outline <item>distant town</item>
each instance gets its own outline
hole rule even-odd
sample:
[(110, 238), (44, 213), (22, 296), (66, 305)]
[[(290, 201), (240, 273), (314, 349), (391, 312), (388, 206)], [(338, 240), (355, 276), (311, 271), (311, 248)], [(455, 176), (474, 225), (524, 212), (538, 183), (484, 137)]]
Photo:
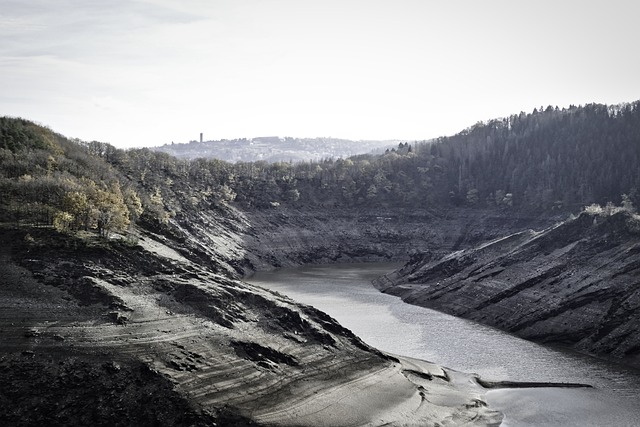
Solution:
[(370, 140), (357, 141), (333, 138), (316, 138), (270, 137), (246, 138), (230, 140), (203, 141), (203, 133), (200, 133), (200, 141), (193, 140), (188, 143), (173, 143), (151, 148), (156, 151), (161, 151), (182, 159), (207, 158), (215, 158), (230, 162), (248, 162), (252, 161), (283, 162), (316, 161), (329, 158), (345, 158), (357, 154), (374, 153), (380, 153), (397, 146), (400, 140), (386, 140), (382, 141)]

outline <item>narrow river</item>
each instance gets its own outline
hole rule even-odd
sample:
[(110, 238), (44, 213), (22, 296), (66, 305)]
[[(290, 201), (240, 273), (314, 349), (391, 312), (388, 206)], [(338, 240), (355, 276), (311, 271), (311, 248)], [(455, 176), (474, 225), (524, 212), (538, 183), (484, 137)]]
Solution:
[(456, 370), (477, 373), (489, 380), (539, 381), (585, 383), (593, 385), (593, 389), (542, 388), (538, 389), (507, 389), (490, 391), (487, 395), (489, 406), (506, 414), (503, 426), (640, 426), (640, 371), (562, 350), (536, 344), (479, 324), (402, 302), (399, 298), (381, 293), (371, 285), (371, 280), (396, 268), (395, 264), (373, 264), (369, 263), (303, 267), (255, 274), (248, 282), (283, 293), (300, 302), (314, 306), (329, 314), (372, 346), (387, 352), (431, 361)]

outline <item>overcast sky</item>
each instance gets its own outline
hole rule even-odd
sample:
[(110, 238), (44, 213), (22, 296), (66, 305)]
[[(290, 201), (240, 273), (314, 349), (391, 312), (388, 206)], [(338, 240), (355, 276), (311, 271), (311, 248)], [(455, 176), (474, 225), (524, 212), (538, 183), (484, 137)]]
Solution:
[(67, 136), (109, 142), (121, 148), (197, 140), (201, 131), (206, 139), (270, 136), (316, 137), (327, 136), (355, 139), (424, 139), (453, 134), (477, 122), (549, 105), (563, 107), (594, 102), (610, 104), (640, 100), (640, 1), (632, 0), (261, 0), (0, 0), (0, 115), (19, 116), (41, 123)]

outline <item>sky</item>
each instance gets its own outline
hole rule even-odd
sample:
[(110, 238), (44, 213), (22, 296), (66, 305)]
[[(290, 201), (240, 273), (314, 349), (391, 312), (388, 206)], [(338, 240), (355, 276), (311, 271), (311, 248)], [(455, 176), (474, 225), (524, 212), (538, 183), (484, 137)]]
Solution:
[(205, 140), (274, 136), (422, 140), (456, 133), (478, 122), (550, 105), (564, 107), (594, 103), (615, 104), (640, 100), (640, 38), (637, 31), (640, 3), (636, 0), (87, 0), (0, 0), (0, 114), (32, 120), (68, 137), (107, 142), (121, 148), (153, 146), (197, 140), (202, 131)]

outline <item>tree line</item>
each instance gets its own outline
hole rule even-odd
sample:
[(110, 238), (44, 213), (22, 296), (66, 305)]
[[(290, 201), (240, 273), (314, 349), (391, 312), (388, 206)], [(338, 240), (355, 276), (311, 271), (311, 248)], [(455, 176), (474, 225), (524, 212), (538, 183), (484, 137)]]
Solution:
[(551, 106), (477, 124), (455, 135), (430, 141), (403, 143), (381, 155), (359, 155), (343, 159), (329, 159), (299, 163), (283, 162), (247, 162), (234, 164), (214, 159), (180, 160), (165, 153), (144, 149), (121, 150), (103, 142), (72, 140), (23, 119), (0, 117), (0, 189), (4, 197), (0, 205), (0, 220), (53, 226), (64, 231), (91, 230), (106, 236), (112, 231), (124, 232), (131, 223), (139, 220), (161, 224), (195, 209), (218, 209), (232, 203), (244, 209), (312, 208), (390, 208), (439, 210), (459, 206), (481, 209), (517, 210), (541, 214), (556, 211), (575, 211), (594, 203), (620, 202), (623, 194), (632, 203), (639, 206), (640, 170), (640, 102), (613, 106), (595, 104), (561, 109)]
[(97, 232), (101, 237), (108, 237), (111, 231), (125, 231), (144, 211), (134, 184), (125, 179), (118, 171), (102, 159), (91, 152), (89, 144), (64, 138), (48, 129), (22, 119), (2, 117), (0, 121), (0, 190), (3, 196), (0, 202), (0, 219), (5, 222), (11, 222), (18, 226), (22, 223), (33, 225), (53, 225), (57, 229), (64, 232), (85, 230)]

